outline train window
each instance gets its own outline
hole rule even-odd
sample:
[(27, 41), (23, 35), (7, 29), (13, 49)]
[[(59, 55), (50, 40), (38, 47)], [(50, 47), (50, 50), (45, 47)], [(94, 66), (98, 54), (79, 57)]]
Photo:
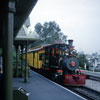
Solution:
[(50, 49), (52, 48), (48, 47), (48, 52), (50, 55)]
[(54, 48), (52, 48), (52, 56), (54, 56)]
[(63, 51), (63, 55), (65, 55), (65, 51)]
[(48, 48), (45, 48), (45, 52), (47, 56), (48, 54)]
[(59, 55), (63, 55), (62, 52), (62, 50), (59, 50)]
[(48, 48), (45, 48), (45, 52), (47, 56), (48, 55), (50, 54), (50, 47), (46, 47)]
[(59, 54), (59, 50), (60, 49), (56, 48), (56, 54)]
[(43, 54), (42, 52), (40, 55), (39, 53), (39, 60), (42, 60)]
[(35, 58), (35, 53), (33, 51), (33, 58)]

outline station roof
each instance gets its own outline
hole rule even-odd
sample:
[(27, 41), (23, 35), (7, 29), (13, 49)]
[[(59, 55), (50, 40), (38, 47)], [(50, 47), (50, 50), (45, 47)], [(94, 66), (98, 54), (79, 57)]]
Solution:
[(37, 1), (38, 0), (16, 0), (16, 8), (15, 19), (14, 30), (15, 32), (14, 36), (16, 36), (19, 30), (24, 23), (27, 18), (34, 7)]
[(38, 0), (2, 0), (2, 2), (0, 2), (0, 46), (1, 44), (2, 40), (1, 42), (2, 38), (1, 39), (2, 35), (1, 32), (2, 34), (2, 28), (4, 19), (5, 19), (8, 9), (8, 2), (10, 1), (14, 1), (15, 3), (15, 7), (14, 22), (14, 38), (15, 38), (20, 29), (24, 23), (25, 21), (28, 17), (32, 10), (36, 4)]
[(18, 45), (23, 44), (24, 44), (26, 40), (27, 41), (30, 42), (34, 42), (38, 40), (39, 40), (39, 35), (38, 37), (37, 33), (33, 32), (31, 32), (28, 30), (30, 26), (30, 18), (28, 17), (24, 24), (19, 31), (15, 39), (15, 44), (20, 44)]

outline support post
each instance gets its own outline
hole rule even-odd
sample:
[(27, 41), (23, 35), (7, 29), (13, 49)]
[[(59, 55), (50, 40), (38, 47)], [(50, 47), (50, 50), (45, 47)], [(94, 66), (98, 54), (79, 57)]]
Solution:
[(28, 79), (27, 72), (27, 42), (26, 40), (25, 51), (25, 74), (24, 81), (26, 84)]
[(4, 67), (3, 76), (3, 88), (4, 86), (3, 91), (3, 100), (13, 100), (13, 93), (12, 84), (12, 80), (13, 70), (12, 72), (13, 66), (13, 36), (14, 30), (13, 32), (14, 28), (14, 18), (15, 6), (15, 2), (8, 2), (8, 12), (6, 12), (7, 14), (5, 20), (4, 20), (5, 22), (3, 28), (4, 26), (5, 32), (3, 34), (3, 69)]
[(16, 51), (16, 62), (15, 75), (17, 78), (18, 74), (18, 45), (15, 45)]
[(21, 45), (21, 77), (23, 77), (23, 45)]

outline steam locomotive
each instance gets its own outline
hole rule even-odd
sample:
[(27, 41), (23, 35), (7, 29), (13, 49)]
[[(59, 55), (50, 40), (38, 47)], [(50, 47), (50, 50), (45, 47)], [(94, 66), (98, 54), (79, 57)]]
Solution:
[(29, 66), (31, 66), (31, 68), (38, 72), (42, 74), (59, 83), (61, 83), (65, 85), (80, 86), (84, 85), (85, 84), (86, 76), (80, 73), (79, 73), (78, 69), (79, 67), (79, 63), (77, 58), (75, 54), (76, 52), (73, 45), (73, 40), (68, 40), (68, 44), (64, 44), (64, 43), (57, 42), (54, 44), (48, 44), (33, 48), (32, 48), (28, 50), (28, 57), (27, 55)]

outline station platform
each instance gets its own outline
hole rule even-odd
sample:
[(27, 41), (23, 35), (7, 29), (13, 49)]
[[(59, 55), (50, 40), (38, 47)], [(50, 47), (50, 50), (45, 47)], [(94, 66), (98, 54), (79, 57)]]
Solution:
[(30, 93), (29, 98), (29, 100), (84, 100), (86, 99), (69, 90), (65, 88), (54, 82), (52, 82), (52, 81), (37, 73), (33, 71), (31, 71), (30, 74), (30, 76), (27, 83), (24, 83), (24, 79), (22, 78), (14, 78), (13, 81), (13, 87), (21, 87), (23, 88)]

